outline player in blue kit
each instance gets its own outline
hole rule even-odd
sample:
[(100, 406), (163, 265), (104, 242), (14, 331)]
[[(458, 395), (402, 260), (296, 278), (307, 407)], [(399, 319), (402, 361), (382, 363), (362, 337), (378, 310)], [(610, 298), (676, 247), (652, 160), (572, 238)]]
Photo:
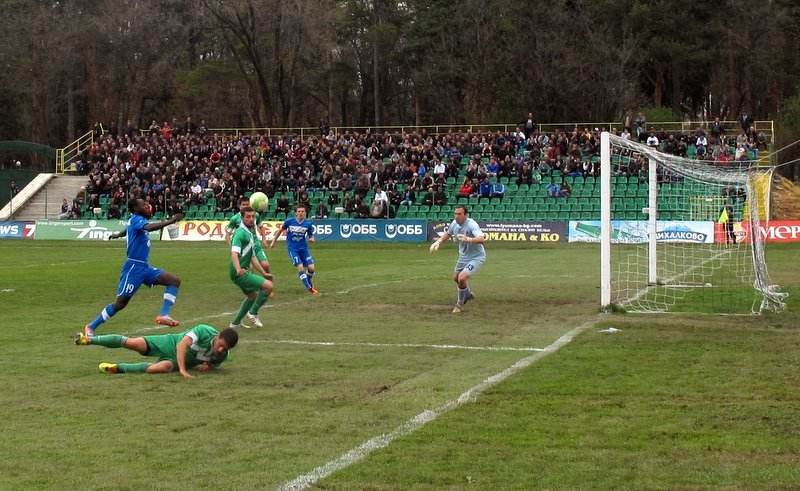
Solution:
[(467, 284), (468, 279), (482, 266), (486, 259), (486, 252), (484, 246), (485, 236), (476, 221), (468, 217), (467, 207), (459, 204), (454, 211), (454, 219), (445, 231), (445, 233), (430, 246), (430, 252), (432, 253), (438, 250), (442, 242), (455, 238), (459, 243), (459, 255), (454, 274), (454, 280), (458, 286), (458, 295), (456, 304), (453, 310), (453, 314), (460, 314), (468, 301), (475, 298)]
[(118, 312), (126, 307), (132, 297), (143, 283), (151, 288), (154, 284), (167, 286), (163, 298), (162, 308), (155, 323), (174, 327), (180, 324), (169, 316), (169, 312), (176, 299), (181, 282), (178, 277), (161, 269), (152, 267), (148, 263), (151, 244), (149, 232), (160, 230), (182, 219), (182, 213), (178, 213), (168, 220), (155, 223), (147, 222), (147, 206), (145, 200), (134, 198), (129, 200), (128, 207), (132, 214), (125, 230), (111, 234), (108, 239), (127, 237), (127, 258), (122, 268), (115, 302), (106, 306), (95, 320), (85, 326), (84, 333), (87, 337), (92, 337), (96, 328), (101, 324), (107, 321)]
[(313, 231), (313, 227), (310, 221), (306, 219), (307, 209), (302, 205), (296, 205), (295, 218), (288, 218), (282, 225), (280, 230), (276, 232), (270, 244), (270, 248), (274, 248), (277, 240), (283, 230), (287, 231), (286, 235), (287, 249), (292, 265), (296, 267), (301, 281), (310, 294), (317, 294), (320, 292), (313, 287), (313, 277), (315, 273), (315, 267), (313, 259), (308, 249), (306, 238), (308, 236), (308, 243), (314, 243)]

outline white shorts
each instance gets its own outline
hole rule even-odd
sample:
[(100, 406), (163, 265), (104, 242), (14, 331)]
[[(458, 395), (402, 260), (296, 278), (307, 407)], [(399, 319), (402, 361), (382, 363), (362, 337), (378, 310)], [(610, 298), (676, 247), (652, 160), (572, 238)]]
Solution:
[(459, 274), (463, 271), (470, 277), (476, 272), (478, 271), (484, 262), (484, 260), (477, 260), (463, 261), (459, 260), (456, 265), (454, 272), (455, 274)]

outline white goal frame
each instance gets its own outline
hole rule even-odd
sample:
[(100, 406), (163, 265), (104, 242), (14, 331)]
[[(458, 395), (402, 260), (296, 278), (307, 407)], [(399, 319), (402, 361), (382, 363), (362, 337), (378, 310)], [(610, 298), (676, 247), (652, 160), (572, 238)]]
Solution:
[[(760, 219), (761, 214), (768, 220), (769, 210), (759, 209), (759, 202), (768, 204), (769, 196), (758, 198), (754, 175), (771, 175), (772, 169), (751, 167), (744, 169), (734, 166), (722, 168), (711, 163), (685, 159), (672, 155), (664, 154), (653, 148), (603, 132), (601, 136), (601, 159), (600, 185), (601, 199), (600, 217), (601, 230), (600, 237), (601, 249), (601, 308), (605, 311), (611, 311), (620, 298), (615, 298), (614, 278), (621, 276), (612, 269), (612, 172), (612, 142), (617, 146), (640, 154), (648, 158), (647, 207), (640, 211), (647, 217), (646, 275), (648, 288), (657, 286), (664, 279), (659, 276), (659, 244), (657, 238), (659, 213), (658, 206), (658, 172), (659, 166), (685, 173), (686, 178), (715, 185), (734, 183), (746, 190), (750, 236), (750, 243), (747, 250), (743, 244), (741, 254), (750, 254), (750, 259), (745, 261), (756, 297), (760, 294), (760, 305), (751, 306), (751, 313), (759, 313), (765, 310), (780, 311), (786, 307), (783, 301), (787, 294), (771, 283), (767, 269)], [(703, 266), (686, 263), (685, 267), (687, 271)], [(660, 312), (665, 310), (644, 308), (641, 312)], [(724, 254), (718, 254), (712, 259), (721, 261), (725, 259)], [(692, 288), (681, 284), (679, 288)], [(710, 283), (699, 286), (712, 287)], [(748, 270), (752, 260), (752, 271)]]

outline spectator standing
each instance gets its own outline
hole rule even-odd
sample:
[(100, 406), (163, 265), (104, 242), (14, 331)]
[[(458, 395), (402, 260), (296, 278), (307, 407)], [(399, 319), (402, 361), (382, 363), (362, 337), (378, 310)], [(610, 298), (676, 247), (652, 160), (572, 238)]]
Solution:
[(725, 129), (720, 120), (720, 117), (716, 117), (714, 123), (711, 128), (711, 132), (714, 139), (716, 144), (721, 141), (721, 139), (725, 132)]
[(635, 120), (637, 140), (641, 141), (642, 136), (645, 132), (646, 123), (646, 119), (643, 113), (639, 112)]
[(13, 199), (20, 191), (19, 187), (17, 186), (16, 181), (12, 179), (10, 182), (10, 197)]
[(526, 140), (533, 134), (536, 128), (536, 122), (533, 113), (529, 112), (527, 116), (521, 124), (524, 135)]
[(751, 130), (752, 124), (754, 123), (754, 119), (744, 109), (737, 119), (741, 125), (742, 131), (745, 135), (749, 135)]
[(630, 134), (633, 129), (634, 123), (633, 117), (631, 109), (626, 110), (621, 119), (621, 121), (623, 132)]

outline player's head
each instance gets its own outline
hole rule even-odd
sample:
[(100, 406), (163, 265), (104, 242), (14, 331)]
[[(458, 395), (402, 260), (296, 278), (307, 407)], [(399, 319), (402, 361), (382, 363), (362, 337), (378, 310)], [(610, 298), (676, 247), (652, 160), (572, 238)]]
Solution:
[(239, 200), (239, 209), (242, 213), (245, 207), (250, 207), (250, 205), (249, 198), (245, 197), (246, 196), (241, 196)]
[(295, 212), (296, 218), (298, 221), (302, 221), (306, 218), (307, 212), (307, 211), (304, 205), (300, 204), (298, 204), (295, 208)]
[(242, 221), (247, 227), (253, 227), (255, 220), (255, 210), (248, 205), (240, 209), (241, 213)]
[(454, 217), (456, 222), (461, 225), (465, 222), (468, 217), (468, 211), (466, 205), (457, 205), (454, 211)]
[(131, 198), (128, 202), (128, 208), (132, 214), (134, 214), (146, 217), (147, 215), (147, 209), (146, 202), (139, 198)]
[(239, 336), (237, 331), (232, 328), (225, 328), (216, 336), (212, 343), (212, 351), (217, 354), (220, 354), (234, 348), (237, 345)]

